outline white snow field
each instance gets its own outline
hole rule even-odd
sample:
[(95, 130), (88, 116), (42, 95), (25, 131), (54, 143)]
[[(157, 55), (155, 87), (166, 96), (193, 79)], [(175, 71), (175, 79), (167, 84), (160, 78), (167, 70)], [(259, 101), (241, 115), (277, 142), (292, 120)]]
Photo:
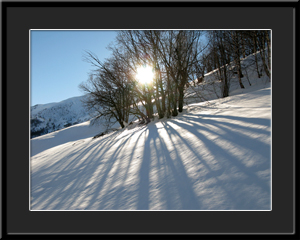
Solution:
[(31, 187), (31, 210), (271, 210), (271, 89), (270, 82), (249, 86), (245, 84), (245, 89), (236, 89), (228, 97), (189, 105), (177, 117), (152, 121), (147, 125), (130, 125), (126, 128), (95, 139), (91, 137), (102, 131), (100, 126), (89, 126), (89, 122), (78, 124), (62, 130), (31, 139), (30, 181)]

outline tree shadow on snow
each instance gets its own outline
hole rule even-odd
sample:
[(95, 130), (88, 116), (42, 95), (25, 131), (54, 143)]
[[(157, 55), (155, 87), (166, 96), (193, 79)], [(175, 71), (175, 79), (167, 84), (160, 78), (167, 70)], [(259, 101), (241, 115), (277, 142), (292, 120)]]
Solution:
[[(144, 128), (122, 134), (115, 133), (102, 139), (93, 140), (87, 145), (72, 152), (69, 147), (65, 149), (64, 157), (59, 158), (60, 152), (53, 156), (53, 160), (60, 159), (51, 165), (38, 165), (32, 175), (32, 209), (59, 209), (130, 210), (147, 210), (151, 209), (164, 210), (270, 210), (270, 145), (268, 141), (270, 134), (270, 121), (266, 119), (225, 116), (212, 116), (196, 114), (187, 114), (181, 117), (162, 122), (149, 124)], [(258, 136), (263, 136), (267, 140), (263, 140)]]
[[(266, 143), (257, 138), (257, 134), (263, 135), (268, 137), (271, 133), (264, 129), (251, 128), (251, 124), (259, 124), (266, 127), (270, 127), (270, 121), (265, 119), (253, 118), (246, 118), (227, 116), (218, 116), (196, 115), (185, 117), (185, 121), (172, 120), (165, 124), (170, 138), (175, 138), (180, 139), (181, 147), (189, 149), (195, 157), (194, 160), (206, 169), (207, 173), (202, 175), (202, 181), (211, 182), (209, 187), (213, 194), (207, 194), (208, 202), (205, 206), (205, 209), (220, 209), (225, 210), (229, 209), (242, 210), (250, 210), (259, 209), (270, 210), (270, 155), (270, 143)], [(187, 141), (174, 127), (174, 125), (179, 127), (193, 136), (193, 144)], [(203, 148), (210, 154), (210, 159), (214, 159), (216, 163), (212, 164), (196, 148)], [(214, 120), (219, 118), (230, 120), (239, 120), (240, 124), (237, 123)], [(211, 166), (215, 166), (219, 164), (218, 170), (213, 170)], [(249, 123), (248, 127), (244, 127), (242, 123)], [(208, 140), (207, 134), (214, 137)], [(218, 198), (216, 197), (221, 191), (222, 193)], [(242, 134), (246, 130), (248, 134)], [(263, 178), (260, 175), (266, 174)], [(199, 118), (204, 116), (208, 118)], [(241, 150), (240, 154), (237, 150)], [(205, 193), (202, 197), (205, 198)]]

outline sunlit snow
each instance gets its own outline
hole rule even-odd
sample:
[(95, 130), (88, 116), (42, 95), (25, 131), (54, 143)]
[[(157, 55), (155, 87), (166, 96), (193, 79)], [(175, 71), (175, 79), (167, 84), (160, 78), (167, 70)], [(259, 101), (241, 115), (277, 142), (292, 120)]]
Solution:
[(207, 96), (210, 101), (189, 103), (177, 117), (152, 121), (146, 125), (133, 124), (95, 139), (92, 137), (105, 130), (100, 126), (90, 126), (88, 121), (55, 132), (31, 139), (31, 158), (30, 162), (31, 172), (31, 210), (271, 210), (271, 85), (267, 79), (256, 79), (251, 77), (252, 87), (244, 80), (245, 90), (232, 85), (229, 97), (217, 99)]
[[(271, 210), (270, 184), (271, 144), (271, 129), (270, 86), (251, 92), (232, 96), (224, 99), (214, 100), (207, 104), (200, 103), (191, 105), (185, 113), (176, 118), (159, 120), (152, 122), (145, 126), (138, 126), (117, 131), (96, 139), (91, 139), (96, 127), (90, 127), (85, 123), (74, 126), (56, 133), (51, 133), (53, 137), (47, 135), (36, 138), (31, 141), (32, 150), (31, 167), (31, 184), (32, 210), (46, 209), (65, 210), (82, 210), (86, 209), (99, 210), (241, 210)], [(55, 146), (54, 142), (60, 143)]]

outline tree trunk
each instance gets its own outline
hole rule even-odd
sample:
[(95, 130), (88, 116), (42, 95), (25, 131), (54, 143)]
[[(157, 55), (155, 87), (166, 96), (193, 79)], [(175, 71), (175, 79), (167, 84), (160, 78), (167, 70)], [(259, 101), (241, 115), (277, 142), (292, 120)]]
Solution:
[(219, 75), (220, 80), (222, 81), (223, 80), (222, 75), (222, 73), (220, 65), (219, 59), (220, 58), (216, 57), (216, 61)]
[(243, 34), (241, 34), (242, 46), (242, 50), (243, 58), (247, 57), (246, 56), (245, 49), (245, 42)]
[(253, 41), (253, 48), (255, 59), (256, 68), (258, 76), (259, 79), (261, 76), (259, 72), (258, 62), (257, 55), (257, 39), (256, 41), (257, 37), (256, 33), (254, 30)]
[(225, 65), (226, 63), (226, 56), (224, 47), (222, 39), (223, 37), (223, 33), (222, 36), (218, 39), (220, 40), (219, 44), (220, 44), (221, 61), (224, 67), (223, 68), (223, 73), (224, 71), (223, 78), (224, 76), (223, 87), (223, 98), (229, 96), (229, 89), (227, 75), (227, 70)]
[(260, 52), (263, 63), (264, 70), (267, 75), (270, 78), (271, 77), (270, 74), (267, 64), (265, 54), (265, 37), (263, 32), (261, 32), (260, 35), (260, 42), (259, 40), (260, 46)]
[(159, 118), (163, 118), (163, 114), (164, 115), (161, 110), (159, 95), (159, 90), (158, 79), (155, 80), (156, 89), (156, 93), (154, 95), (155, 103), (158, 115), (159, 115)]
[(225, 76), (223, 89), (223, 93), (222, 97), (224, 98), (228, 96), (229, 96), (229, 90), (228, 86), (227, 77)]
[(176, 81), (175, 86), (174, 92), (173, 107), (172, 116), (176, 116), (178, 115), (177, 106), (177, 97), (178, 85)]
[(183, 106), (184, 100), (183, 102), (184, 94), (184, 89), (181, 85), (178, 90), (179, 94), (178, 109), (179, 112), (182, 112), (183, 110)]
[(167, 95), (168, 100), (167, 113), (167, 118), (170, 118), (171, 114), (171, 109), (172, 95), (171, 82), (169, 73), (167, 70), (167, 91), (168, 97)]
[(271, 44), (268, 31), (265, 31), (265, 33), (267, 45), (268, 59), (267, 57), (268, 61), (268, 67), (270, 71), (271, 69)]
[(238, 32), (235, 31), (234, 34), (234, 39), (235, 37), (234, 41), (235, 55), (235, 62), (238, 74), (238, 78), (240, 87), (243, 88), (244, 88), (244, 86), (241, 79), (243, 77), (242, 75), (240, 59), (239, 41), (239, 39)]
[(223, 98), (227, 97), (228, 95), (229, 97), (229, 89), (227, 76), (227, 72), (226, 67), (223, 68), (224, 74), (223, 89)]
[(124, 128), (125, 127), (123, 123), (123, 121), (119, 120), (118, 121), (122, 128)]
[(166, 104), (165, 102), (166, 98), (165, 94), (166, 95), (164, 90), (163, 87), (162, 81), (161, 72), (159, 73), (160, 75), (160, 79), (159, 77), (160, 81), (160, 89), (161, 95), (162, 107), (162, 111), (164, 115), (166, 111)]
[(117, 115), (113, 110), (112, 113), (117, 121), (118, 121), (121, 127), (124, 128), (125, 127), (123, 122), (123, 118), (121, 117), (119, 112), (117, 110)]

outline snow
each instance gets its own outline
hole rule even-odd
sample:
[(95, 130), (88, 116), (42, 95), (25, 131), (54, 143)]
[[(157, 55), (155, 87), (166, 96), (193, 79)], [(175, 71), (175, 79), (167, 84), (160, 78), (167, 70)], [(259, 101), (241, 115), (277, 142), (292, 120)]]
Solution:
[(229, 97), (190, 104), (176, 118), (155, 120), (146, 125), (129, 125), (125, 128), (94, 139), (92, 137), (105, 130), (100, 126), (90, 126), (88, 121), (55, 132), (31, 139), (31, 158), (30, 162), (31, 172), (31, 210), (271, 210), (271, 87), (269, 82), (251, 79), (252, 86), (245, 84), (245, 89), (233, 88)]
[(39, 104), (31, 107), (31, 132), (32, 137), (34, 137), (45, 134), (53, 132), (64, 128), (71, 125), (84, 122), (93, 118), (87, 112), (82, 103), (84, 96), (78, 97), (73, 97), (57, 103)]
[(73, 144), (77, 144), (77, 142), (81, 142), (85, 140), (84, 139), (93, 137), (93, 136), (106, 130), (107, 129), (102, 126), (95, 125), (91, 125), (89, 121), (83, 123), (68, 127), (61, 130), (57, 131), (41, 136), (31, 139), (31, 154), (32, 156), (51, 148), (55, 147), (68, 142)]

